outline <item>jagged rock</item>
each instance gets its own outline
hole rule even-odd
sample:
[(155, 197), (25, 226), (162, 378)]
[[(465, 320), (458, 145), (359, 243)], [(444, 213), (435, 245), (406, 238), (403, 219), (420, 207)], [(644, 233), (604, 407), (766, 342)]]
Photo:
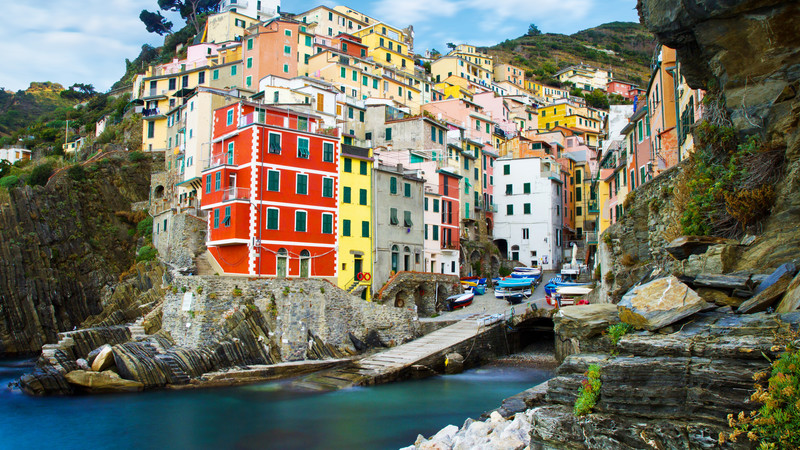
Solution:
[(800, 273), (798, 273), (789, 285), (783, 298), (776, 308), (776, 313), (788, 313), (800, 309)]
[(736, 243), (733, 240), (711, 236), (681, 236), (670, 242), (664, 249), (677, 260), (683, 260), (688, 258), (692, 255), (698, 255), (706, 253), (709, 247), (716, 246), (722, 244), (730, 245)]
[(555, 333), (558, 337), (555, 343), (555, 356), (557, 361), (563, 361), (567, 356), (585, 351), (598, 350), (594, 346), (600, 342), (590, 338), (601, 335), (609, 326), (620, 322), (619, 315), (616, 305), (604, 303), (569, 306), (560, 309), (553, 317)]
[(135, 392), (143, 390), (144, 385), (140, 382), (123, 379), (119, 375), (112, 371), (97, 372), (80, 370), (70, 372), (65, 375), (66, 380), (71, 384), (85, 388), (88, 392), (95, 393), (126, 392)]
[(724, 292), (716, 289), (706, 288), (700, 288), (695, 291), (707, 302), (722, 306), (737, 307), (743, 303), (744, 299), (733, 297), (728, 295)]
[(700, 311), (708, 309), (714, 306), (704, 301), (698, 294), (673, 276), (653, 281), (644, 285), (637, 286), (626, 294), (618, 305), (620, 320), (641, 329), (653, 331), (676, 322)]
[(364, 352), (368, 348), (366, 344), (355, 336), (352, 332), (349, 332), (348, 335), (349, 338), (353, 344), (353, 345), (358, 352)]
[(96, 372), (100, 372), (109, 368), (114, 365), (114, 357), (111, 346), (106, 344), (101, 348), (99, 353), (95, 358), (90, 369)]
[(464, 358), (461, 354), (453, 352), (445, 355), (445, 374), (457, 374), (463, 372), (464, 364)]
[(32, 372), (23, 376), (18, 380), (18, 384), (21, 390), (27, 394), (35, 396), (56, 395), (68, 395), (74, 393), (74, 389), (67, 381), (65, 377), (65, 372), (56, 368), (51, 366), (41, 368), (37, 368)]
[(783, 295), (786, 291), (793, 278), (793, 273), (789, 272), (784, 272), (776, 281), (750, 299), (741, 304), (737, 309), (737, 313), (744, 314), (765, 311)]
[(695, 276), (702, 273), (724, 274), (732, 271), (736, 264), (738, 253), (738, 248), (734, 245), (714, 245), (709, 247), (705, 253), (691, 255), (683, 262), (683, 271), (685, 276)]

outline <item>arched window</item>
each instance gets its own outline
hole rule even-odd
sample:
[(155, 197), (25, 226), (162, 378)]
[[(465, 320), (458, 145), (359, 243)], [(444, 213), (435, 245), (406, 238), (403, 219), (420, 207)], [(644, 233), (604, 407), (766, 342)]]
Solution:
[(310, 269), (310, 254), (308, 250), (304, 249), (300, 253), (300, 277), (305, 278), (309, 277)]
[(280, 248), (276, 255), (276, 278), (284, 278), (287, 276), (288, 258), (288, 251), (284, 248)]

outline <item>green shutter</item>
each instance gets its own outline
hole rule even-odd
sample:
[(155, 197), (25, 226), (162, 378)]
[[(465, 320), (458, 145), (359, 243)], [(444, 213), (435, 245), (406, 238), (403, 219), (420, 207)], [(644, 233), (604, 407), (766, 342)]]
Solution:
[(343, 222), (342, 231), (342, 235), (344, 236), (348, 236), (352, 235), (350, 233), (351, 221), (347, 219), (344, 219)]
[(524, 214), (530, 214), (531, 212), (531, 205), (530, 203), (526, 203), (522, 206), (524, 206)]
[(279, 222), (278, 220), (279, 216), (279, 209), (271, 208), (267, 210), (267, 230), (278, 230)]
[(390, 194), (397, 194), (397, 180), (395, 177), (391, 177), (390, 180)]
[(280, 172), (276, 171), (268, 171), (268, 182), (267, 191), (273, 191), (278, 192), (280, 189)]
[(325, 234), (332, 234), (333, 232), (333, 227), (332, 223), (333, 219), (333, 215), (331, 214), (323, 214), (322, 217), (322, 233)]
[(370, 235), (370, 226), (369, 221), (362, 221), (362, 237), (369, 237)]
[(303, 211), (295, 211), (295, 227), (296, 231), (305, 232), (306, 230), (306, 219), (307, 213)]
[(308, 176), (303, 174), (298, 174), (296, 180), (297, 181), (296, 186), (296, 193), (299, 194), (303, 194), (303, 195), (307, 194), (308, 188)]
[(367, 162), (365, 161), (360, 161), (360, 174), (363, 175), (367, 175)]
[(343, 203), (351, 203), (351, 188), (349, 187), (344, 187), (343, 190)]
[(344, 158), (344, 172), (349, 173), (352, 171), (352, 160), (349, 158)]
[(359, 204), (362, 205), (367, 205), (367, 190), (365, 189), (360, 189), (359, 196)]
[(411, 184), (409, 183), (405, 183), (404, 186), (404, 196), (407, 197), (411, 197)]
[(333, 187), (334, 183), (332, 178), (323, 178), (323, 183), (322, 196), (328, 198), (332, 198), (333, 196)]

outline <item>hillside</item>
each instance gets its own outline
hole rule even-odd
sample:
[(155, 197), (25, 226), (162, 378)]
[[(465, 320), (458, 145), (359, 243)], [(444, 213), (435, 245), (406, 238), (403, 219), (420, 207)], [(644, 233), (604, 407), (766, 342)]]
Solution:
[(51, 112), (60, 107), (72, 107), (76, 102), (60, 95), (65, 88), (59, 84), (48, 82), (32, 82), (27, 90), (15, 92), (0, 89), (0, 136), (7, 136), (18, 129), (23, 127), (34, 121), (42, 115)]
[(581, 63), (614, 70), (616, 78), (643, 86), (649, 78), (650, 74), (649, 66), (654, 53), (656, 42), (652, 34), (638, 23), (624, 22), (613, 22), (568, 35), (550, 33), (533, 35), (525, 35), (484, 49), (499, 62), (509, 63), (526, 69), (528, 75), (532, 74), (540, 81), (553, 83), (552, 75), (561, 69), (570, 65)]

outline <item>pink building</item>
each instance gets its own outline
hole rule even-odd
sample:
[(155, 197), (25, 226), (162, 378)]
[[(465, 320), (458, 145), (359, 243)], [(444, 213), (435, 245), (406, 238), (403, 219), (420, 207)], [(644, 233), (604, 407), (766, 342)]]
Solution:
[(609, 82), (606, 89), (609, 94), (617, 94), (629, 100), (633, 101), (636, 96), (640, 97), (644, 94), (644, 90), (631, 83), (614, 80), (614, 81)]

